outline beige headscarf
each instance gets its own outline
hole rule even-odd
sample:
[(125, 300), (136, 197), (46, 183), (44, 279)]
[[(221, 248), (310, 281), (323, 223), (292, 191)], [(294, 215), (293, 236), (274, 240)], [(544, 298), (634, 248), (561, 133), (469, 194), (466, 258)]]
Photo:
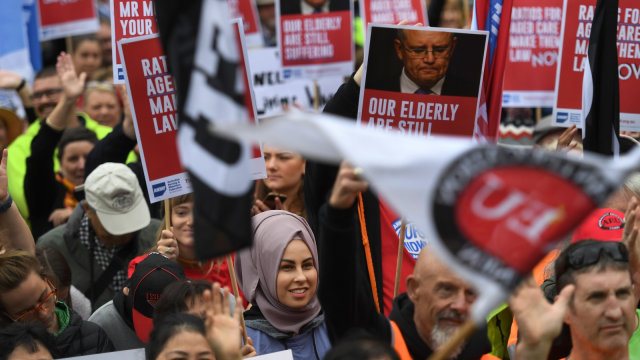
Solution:
[(281, 210), (273, 210), (258, 214), (252, 218), (254, 241), (253, 247), (236, 253), (236, 273), (239, 285), (247, 300), (253, 304), (258, 306), (265, 318), (277, 329), (283, 332), (297, 334), (300, 329), (320, 313), (321, 307), (316, 294), (306, 306), (296, 309), (285, 306), (278, 300), (276, 282), (281, 259), (288, 244), (294, 239), (301, 239), (306, 243), (312, 255), (316, 269), (318, 265), (318, 258), (315, 238), (308, 224), (304, 218), (289, 212)]

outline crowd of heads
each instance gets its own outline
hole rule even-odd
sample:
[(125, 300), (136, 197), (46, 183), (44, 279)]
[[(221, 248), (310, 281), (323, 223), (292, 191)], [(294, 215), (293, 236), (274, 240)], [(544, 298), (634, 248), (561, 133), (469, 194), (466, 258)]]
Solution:
[[(360, 325), (366, 329), (336, 339), (326, 294), (333, 279), (320, 279), (326, 265), (355, 269), (351, 264), (334, 264), (320, 249), (320, 241), (352, 241), (348, 238), (326, 239), (322, 231), (333, 231), (348, 221), (357, 239), (367, 243), (363, 209), (355, 204), (356, 190), (346, 206), (335, 207), (330, 198), (341, 186), (337, 180), (324, 201), (322, 211), (353, 211), (339, 219), (329, 216), (318, 230), (309, 226), (304, 193), (307, 160), (298, 154), (269, 144), (262, 146), (267, 178), (257, 181), (251, 210), (253, 245), (224, 259), (201, 260), (194, 244), (194, 194), (177, 196), (168, 201), (161, 216), (155, 219), (144, 191), (145, 183), (139, 161), (124, 165), (136, 142), (123, 90), (111, 83), (111, 29), (108, 21), (101, 21), (98, 33), (72, 38), (70, 56), (76, 79), (87, 77), (82, 93), (72, 99), (71, 117), (65, 120), (64, 132), (47, 122), (58, 115), (71, 86), (60, 74), (65, 55), (56, 67), (48, 66), (36, 74), (28, 100), (42, 127), (51, 125), (57, 137), (49, 165), (56, 168), (55, 179), (64, 189), (54, 204), (48, 204), (52, 222), (56, 210), (64, 209), (69, 212), (37, 241), (35, 251), (17, 249), (4, 240), (0, 248), (0, 359), (47, 359), (145, 347), (147, 359), (184, 358), (212, 359), (248, 357), (288, 346), (291, 339), (307, 339), (292, 348), (295, 358), (358, 359), (401, 359), (403, 346), (413, 355), (415, 346), (433, 351), (444, 347), (471, 317), (471, 310), (478, 297), (478, 290), (450, 269), (432, 249), (423, 249), (405, 283), (407, 307), (394, 301), (392, 314), (374, 314)], [(625, 226), (636, 226), (629, 215), (637, 216), (640, 176), (634, 174), (600, 211), (589, 216), (574, 234), (573, 241), (565, 241), (550, 265), (551, 301), (571, 294), (559, 323), (565, 323), (576, 358), (585, 347), (598, 354), (623, 356), (638, 325), (636, 310), (639, 297), (633, 281), (640, 273), (638, 252), (633, 230), (623, 232)], [(393, 42), (397, 58), (402, 62), (404, 74), (421, 89), (433, 89), (446, 76), (458, 39), (451, 32), (399, 30)], [(573, 128), (566, 130), (552, 127), (549, 119), (541, 119), (533, 136), (538, 148), (582, 153), (580, 132)], [(468, 21), (462, 1), (443, 1), (442, 26), (464, 27)], [(267, 43), (273, 43), (276, 30), (273, 1), (256, 2)], [(23, 124), (0, 111), (0, 145), (7, 146), (22, 133)], [(349, 312), (359, 313), (358, 304), (373, 302), (378, 290), (364, 281), (365, 291), (343, 301)], [(299, 6), (328, 10), (329, 1), (301, 0)], [(410, 317), (409, 326), (397, 329), (394, 309)], [(467, 353), (468, 341), (453, 348), (452, 359)], [(353, 182), (364, 182), (353, 169), (344, 163)], [(106, 144), (126, 144), (132, 147), (113, 152)], [(523, 324), (535, 321), (513, 308)], [(240, 314), (245, 310), (247, 329), (241, 329)], [(375, 331), (380, 323), (392, 342)], [(0, 223), (8, 210), (0, 210)], [(360, 258), (354, 256), (353, 263), (360, 265)], [(366, 181), (360, 193), (367, 192)], [(376, 278), (374, 269), (367, 275)], [(236, 277), (238, 289), (232, 287)]]

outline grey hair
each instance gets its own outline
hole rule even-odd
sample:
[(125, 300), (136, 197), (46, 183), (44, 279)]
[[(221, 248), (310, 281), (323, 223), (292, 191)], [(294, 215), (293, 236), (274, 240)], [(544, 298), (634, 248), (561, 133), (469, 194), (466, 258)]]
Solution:
[(631, 192), (633, 196), (636, 196), (639, 200), (640, 198), (640, 172), (635, 172), (626, 179), (623, 185), (625, 189)]

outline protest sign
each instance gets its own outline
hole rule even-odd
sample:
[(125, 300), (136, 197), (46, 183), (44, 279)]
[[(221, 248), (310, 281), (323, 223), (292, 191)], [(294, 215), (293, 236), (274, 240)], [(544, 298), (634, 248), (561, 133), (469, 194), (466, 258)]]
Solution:
[(269, 48), (253, 49), (248, 49), (249, 65), (252, 75), (253, 89), (255, 94), (257, 115), (261, 118), (271, 116), (283, 112), (283, 106), (299, 106), (303, 109), (311, 110), (315, 108), (316, 102), (320, 111), (344, 81), (343, 76), (321, 76), (315, 80), (305, 77), (301, 69), (293, 68), (283, 69), (280, 62), (280, 50), (276, 47)]
[(505, 70), (502, 105), (506, 107), (553, 107), (555, 98), (555, 78), (562, 21), (562, 0), (514, 0), (511, 17), (508, 55)]
[(424, 0), (405, 0), (401, 1), (395, 0), (360, 0), (360, 13), (362, 17), (362, 21), (365, 26), (370, 23), (381, 24), (387, 24), (394, 25), (403, 20), (407, 20), (411, 24), (420, 23), (428, 26), (428, 20), (426, 12), (426, 6)]
[(262, 46), (264, 42), (263, 39), (256, 6), (254, 2), (250, 0), (227, 0), (232, 18), (241, 18), (244, 29), (245, 43), (248, 48)]
[(145, 360), (145, 348), (140, 348), (142, 349), (137, 349), (121, 351), (107, 352), (109, 353), (91, 355), (87, 355), (69, 358), (64, 358), (67, 360), (124, 360)]
[[(584, 68), (587, 62), (587, 52), (592, 21), (595, 9), (596, 0), (584, 0), (564, 1), (564, 24), (562, 34), (563, 44), (560, 50), (560, 57), (556, 80), (556, 105), (553, 116), (555, 125), (567, 127), (573, 124), (580, 126), (580, 122), (582, 110), (582, 85)], [(640, 86), (640, 5), (637, 1), (625, 0), (620, 0), (618, 12), (617, 51), (620, 101), (620, 131), (640, 131), (640, 103), (636, 98), (637, 90)]]
[[(255, 95), (252, 88), (249, 84), (251, 77), (251, 73), (248, 64), (247, 50), (245, 40), (245, 33), (242, 19), (235, 18), (232, 23), (236, 32), (236, 37), (238, 42), (239, 56), (239, 68), (244, 72), (243, 77), (244, 88), (249, 90), (244, 92), (244, 101), (247, 109), (247, 113), (250, 123), (257, 124), (258, 118), (255, 103)], [(250, 155), (250, 163), (251, 179), (261, 179), (267, 177), (265, 161), (261, 146), (259, 145), (253, 145)]]
[(468, 136), (472, 136), (477, 113), (479, 92), (482, 79), (487, 39), (487, 33), (483, 31), (471, 31), (417, 27), (369, 24), (363, 81), (360, 93), (358, 120), (364, 126), (392, 131), (396, 130), (403, 134), (428, 136), (435, 133)]
[(96, 8), (93, 0), (78, 0), (74, 1), (54, 0), (38, 0), (39, 11), (40, 41), (44, 41), (71, 36), (91, 33), (95, 33), (98, 29), (99, 25)]
[(353, 71), (354, 51), (352, 37), (352, 21), (351, 10), (352, 2), (348, 0), (318, 0), (319, 5), (313, 7), (304, 0), (276, 0), (278, 45), (279, 43), (281, 54), (281, 63), (283, 67), (301, 67), (308, 78), (316, 78), (320, 75), (336, 75), (349, 76)]
[[(158, 33), (154, 10), (153, 0), (110, 0), (111, 12), (111, 32), (112, 44), (116, 44), (122, 39), (154, 34)], [(112, 46), (113, 80), (115, 84), (124, 83), (125, 79), (118, 46)]]
[(179, 160), (176, 143), (177, 120), (175, 88), (173, 78), (168, 70), (165, 56), (157, 34), (119, 40), (118, 44), (126, 81), (131, 112), (134, 121), (140, 153), (142, 159), (149, 197), (151, 202), (155, 202), (191, 192), (190, 181)]
[(271, 353), (254, 357), (255, 360), (293, 360), (292, 352), (289, 348), (288, 350), (285, 350)]

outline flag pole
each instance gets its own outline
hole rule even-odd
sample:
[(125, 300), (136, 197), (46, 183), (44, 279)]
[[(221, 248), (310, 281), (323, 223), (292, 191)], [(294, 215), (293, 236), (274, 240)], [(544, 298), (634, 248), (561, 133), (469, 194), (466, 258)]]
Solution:
[(66, 49), (66, 51), (68, 54), (72, 54), (73, 50), (72, 46), (73, 48), (72, 38), (71, 36), (67, 36), (65, 39)]
[[(238, 287), (233, 260), (230, 254), (226, 254), (226, 259), (231, 280), (233, 292), (235, 297), (238, 298), (239, 296), (239, 292)], [(243, 313), (241, 313), (240, 318), (240, 322), (242, 329), (242, 333), (244, 344), (248, 344), (248, 337)], [(242, 301), (240, 304), (236, 303), (236, 306), (243, 306)]]
[(165, 199), (164, 202), (164, 210), (165, 214), (164, 221), (164, 226), (165, 230), (170, 230), (170, 220), (171, 216), (170, 199)]
[(394, 288), (394, 298), (398, 296), (401, 275), (402, 261), (404, 242), (405, 238), (406, 226), (406, 218), (402, 216), (400, 231), (397, 256), (396, 272)]
[(442, 346), (435, 351), (427, 360), (444, 360), (448, 359), (455, 349), (462, 344), (464, 340), (465, 340), (471, 336), (475, 330), (475, 325), (472, 319), (469, 317), (460, 327), (450, 339)]
[(314, 85), (314, 104), (313, 102), (314, 109), (316, 112), (318, 111), (320, 106), (319, 101), (319, 87), (317, 79), (314, 79), (313, 83)]

